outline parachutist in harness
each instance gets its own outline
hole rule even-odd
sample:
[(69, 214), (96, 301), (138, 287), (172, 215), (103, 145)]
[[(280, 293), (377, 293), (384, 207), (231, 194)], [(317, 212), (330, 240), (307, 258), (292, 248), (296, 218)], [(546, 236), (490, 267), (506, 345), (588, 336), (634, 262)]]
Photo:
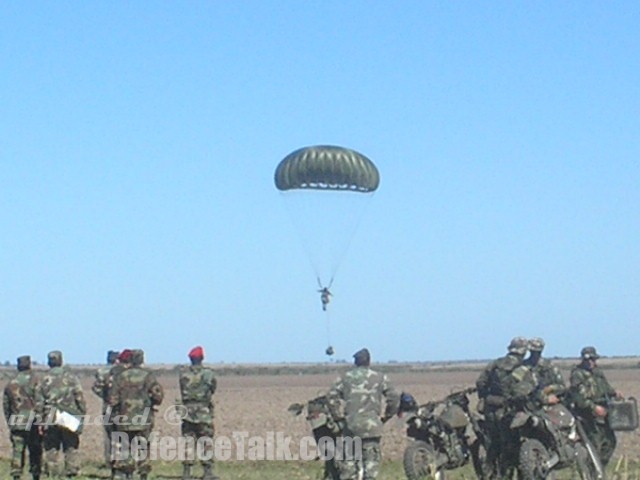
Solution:
[(317, 291), (322, 294), (321, 295), (320, 297), (321, 299), (323, 312), (327, 310), (327, 306), (330, 302), (330, 298), (333, 294), (330, 292), (328, 287), (324, 287)]

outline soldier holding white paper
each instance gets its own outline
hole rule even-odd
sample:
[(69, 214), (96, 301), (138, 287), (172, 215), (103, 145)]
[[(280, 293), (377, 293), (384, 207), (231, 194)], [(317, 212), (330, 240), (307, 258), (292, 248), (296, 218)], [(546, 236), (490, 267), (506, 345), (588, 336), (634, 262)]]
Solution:
[[(71, 416), (79, 417), (86, 414), (86, 406), (81, 385), (77, 377), (67, 369), (63, 367), (62, 355), (61, 351), (53, 351), (48, 353), (48, 364), (50, 368), (43, 376), (36, 390), (36, 409), (41, 418), (45, 419), (43, 443), (45, 454), (46, 473), (50, 476), (55, 476), (61, 473), (67, 477), (78, 476), (80, 464), (78, 456), (79, 438), (83, 426), (78, 422), (70, 422), (63, 426), (63, 420)], [(63, 451), (64, 457), (64, 467), (63, 472), (59, 472), (57, 458), (59, 449)]]

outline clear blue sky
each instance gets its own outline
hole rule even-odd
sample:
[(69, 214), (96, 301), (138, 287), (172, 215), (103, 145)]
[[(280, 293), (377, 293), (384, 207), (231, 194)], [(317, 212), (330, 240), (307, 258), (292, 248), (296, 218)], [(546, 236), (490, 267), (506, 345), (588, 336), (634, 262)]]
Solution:
[[(376, 360), (440, 360), (499, 357), (513, 335), (544, 336), (548, 355), (575, 356), (584, 344), (595, 344), (605, 356), (638, 353), (640, 298), (640, 11), (636, 2), (257, 1), (0, 2), (0, 360), (28, 353), (41, 362), (50, 349), (62, 349), (69, 363), (101, 362), (107, 348), (143, 347), (150, 362), (183, 362), (190, 347), (202, 343), (211, 362), (325, 361), (326, 331), (312, 268), (273, 182), (273, 171), (283, 156), (302, 146), (320, 144), (346, 145), (369, 156), (381, 171), (381, 186), (366, 209), (333, 285), (332, 342), (340, 359), (367, 345)], [(319, 230), (331, 232), (333, 212), (319, 211)]]

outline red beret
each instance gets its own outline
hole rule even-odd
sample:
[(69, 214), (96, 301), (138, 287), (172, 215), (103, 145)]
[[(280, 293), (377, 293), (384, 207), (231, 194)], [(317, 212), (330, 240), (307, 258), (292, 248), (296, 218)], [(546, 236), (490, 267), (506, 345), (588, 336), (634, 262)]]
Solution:
[(204, 357), (204, 351), (202, 347), (200, 346), (196, 346), (198, 347), (195, 347), (190, 351), (188, 355), (190, 359), (203, 359)]
[(129, 349), (124, 349), (118, 356), (118, 360), (125, 363), (130, 361), (132, 356), (132, 351)]

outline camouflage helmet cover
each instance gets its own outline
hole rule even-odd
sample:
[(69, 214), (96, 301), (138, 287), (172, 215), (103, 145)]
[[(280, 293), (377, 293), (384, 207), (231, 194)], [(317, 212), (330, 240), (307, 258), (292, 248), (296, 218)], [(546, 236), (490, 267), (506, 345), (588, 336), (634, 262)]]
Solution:
[(137, 366), (141, 366), (144, 362), (144, 351), (141, 349), (133, 349), (131, 355), (131, 361), (132, 365)]
[(17, 367), (19, 370), (30, 369), (31, 367), (31, 357), (28, 355), (24, 355), (17, 358)]
[(541, 352), (543, 351), (545, 347), (545, 343), (543, 339), (539, 337), (534, 337), (529, 340), (528, 345), (528, 349), (533, 352)]
[(511, 341), (508, 347), (508, 351), (511, 353), (515, 353), (521, 355), (526, 354), (528, 347), (528, 340), (523, 337), (514, 337)]
[(62, 364), (62, 352), (57, 350), (55, 350), (49, 352), (47, 358), (48, 358), (48, 362), (51, 366), (51, 364), (60, 365)]
[(600, 358), (600, 357), (597, 352), (595, 347), (591, 346), (587, 346), (583, 348), (582, 347), (581, 354), (582, 359), (596, 359)]

